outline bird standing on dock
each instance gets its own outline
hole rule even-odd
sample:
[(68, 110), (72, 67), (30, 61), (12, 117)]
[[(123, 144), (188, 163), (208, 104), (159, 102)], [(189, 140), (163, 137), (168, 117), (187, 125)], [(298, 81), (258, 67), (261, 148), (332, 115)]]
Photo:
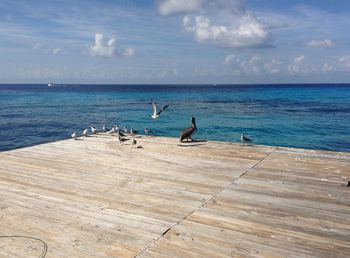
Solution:
[(146, 135), (152, 134), (152, 133), (151, 129), (147, 128), (145, 128), (144, 131)]
[(156, 101), (155, 103), (152, 99), (151, 101), (152, 107), (153, 108), (153, 112), (151, 116), (152, 119), (157, 119), (163, 111), (164, 111), (170, 106), (168, 105), (164, 105), (158, 112), (157, 110)]
[(131, 148), (135, 148), (133, 147), (136, 146), (137, 142), (134, 137), (133, 139), (132, 137)]
[(82, 135), (86, 137), (88, 136), (88, 129), (84, 129), (83, 134)]
[(109, 130), (104, 124), (102, 127), (102, 132), (108, 132)]
[(133, 136), (137, 134), (139, 132), (137, 131), (132, 128), (131, 127), (129, 134), (129, 135)]
[(250, 142), (253, 140), (247, 137), (242, 133), (240, 139), (241, 142), (245, 144), (245, 143)]
[(75, 141), (77, 138), (77, 134), (75, 130), (74, 132), (71, 136)]
[(92, 134), (97, 134), (98, 132), (98, 131), (95, 127), (91, 126), (91, 130)]
[(115, 126), (112, 126), (112, 129), (108, 131), (107, 130), (107, 134), (112, 134), (116, 132), (116, 130)]
[(192, 125), (189, 127), (183, 130), (180, 135), (180, 140), (182, 143), (184, 139), (187, 139), (188, 142), (189, 138), (192, 142), (194, 140), (191, 137), (197, 130), (195, 119), (195, 117), (192, 117), (191, 120)]

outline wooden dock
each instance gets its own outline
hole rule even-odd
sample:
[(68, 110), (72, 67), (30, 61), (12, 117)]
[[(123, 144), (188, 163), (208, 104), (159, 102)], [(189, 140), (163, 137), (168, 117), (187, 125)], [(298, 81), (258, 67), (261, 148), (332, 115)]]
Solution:
[(121, 146), (113, 136), (99, 135), (73, 140), (66, 140), (0, 153), (0, 257), (45, 257), (49, 258), (76, 257), (309, 257), (350, 257), (350, 187), (345, 186), (350, 179), (350, 153), (344, 153), (261, 146), (244, 146), (240, 144), (216, 142), (200, 142), (180, 144), (177, 139), (157, 137), (142, 137), (137, 139), (139, 147), (133, 149), (127, 144)]

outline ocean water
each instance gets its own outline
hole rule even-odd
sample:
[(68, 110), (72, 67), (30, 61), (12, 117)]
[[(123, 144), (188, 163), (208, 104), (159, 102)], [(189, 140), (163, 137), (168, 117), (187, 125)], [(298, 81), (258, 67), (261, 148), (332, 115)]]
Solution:
[[(196, 116), (198, 131), (195, 138), (201, 139), (237, 142), (242, 132), (252, 138), (254, 144), (295, 147), (339, 151), (350, 151), (350, 84), (341, 84), (323, 85), (314, 84), (310, 85), (146, 85), (62, 85), (55, 87), (44, 85), (0, 85), (0, 151), (8, 150), (68, 138), (75, 129), (80, 135), (83, 129), (92, 125), (99, 128), (104, 124), (110, 126), (117, 123), (121, 127), (132, 127), (141, 132), (146, 127), (151, 128), (157, 136), (178, 136), (181, 130), (190, 125), (190, 116)], [(151, 120), (151, 98), (161, 105), (170, 104), (169, 108), (156, 120)]]

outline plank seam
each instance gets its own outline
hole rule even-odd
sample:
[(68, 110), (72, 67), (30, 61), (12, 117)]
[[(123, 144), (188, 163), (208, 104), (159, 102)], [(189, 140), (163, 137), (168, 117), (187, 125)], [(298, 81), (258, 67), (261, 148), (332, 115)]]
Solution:
[(135, 255), (134, 256), (133, 258), (135, 258), (142, 254), (146, 251), (148, 250), (154, 245), (164, 236), (175, 227), (185, 220), (194, 213), (200, 209), (205, 205), (208, 203), (223, 191), (229, 187), (245, 175), (251, 170), (255, 168), (256, 166), (262, 162), (278, 149), (278, 147), (276, 147), (262, 159), (258, 161), (252, 166), (245, 170), (242, 174), (232, 181), (225, 186), (220, 189), (209, 198), (206, 200), (199, 206), (190, 212), (177, 222), (173, 225), (167, 228), (163, 233), (159, 235), (159, 237), (152, 241), (149, 245), (145, 247)]

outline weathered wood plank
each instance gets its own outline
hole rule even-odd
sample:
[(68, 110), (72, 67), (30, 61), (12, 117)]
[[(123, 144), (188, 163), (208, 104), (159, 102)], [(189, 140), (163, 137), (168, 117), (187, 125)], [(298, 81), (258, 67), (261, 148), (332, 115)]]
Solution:
[[(350, 250), (350, 208), (349, 189), (344, 186), (350, 178), (350, 153), (345, 153), (262, 146), (244, 146), (239, 144), (216, 142), (179, 143), (178, 139), (161, 137), (138, 137), (138, 143), (142, 148), (132, 150), (130, 144), (120, 145), (115, 137), (101, 134), (76, 140), (64, 140), (0, 153), (0, 235), (21, 235), (38, 237), (48, 244), (48, 257), (256, 257), (347, 257)], [(0, 257), (39, 257), (41, 250), (40, 242), (0, 238)]]

